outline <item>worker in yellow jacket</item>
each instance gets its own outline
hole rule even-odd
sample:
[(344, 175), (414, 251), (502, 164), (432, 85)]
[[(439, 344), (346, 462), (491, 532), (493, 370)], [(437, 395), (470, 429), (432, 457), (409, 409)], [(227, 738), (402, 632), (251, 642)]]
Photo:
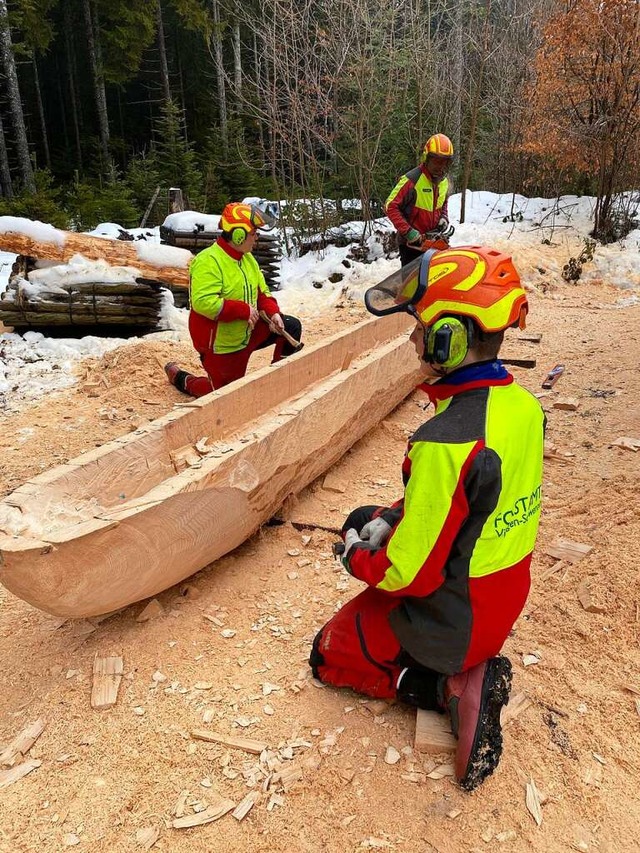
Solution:
[(343, 566), (368, 587), (341, 608), (316, 636), (310, 660), (315, 677), (330, 685), (351, 688), (370, 696), (398, 699), (419, 708), (448, 711), (458, 742), (455, 768), (458, 781), (468, 791), (480, 784), (497, 766), (502, 748), (500, 713), (509, 696), (511, 663), (499, 653), (526, 601), (530, 585), (530, 566), (540, 518), (544, 415), (537, 399), (516, 383), (497, 356), (507, 327), (524, 325), (528, 301), (510, 257), (491, 249), (473, 246), (428, 253), (366, 292), (365, 300), (370, 312), (380, 315), (406, 309), (418, 321), (412, 337), (427, 381), (423, 386), (436, 413), (411, 436), (403, 463), (404, 496), (391, 507), (364, 506), (352, 511), (343, 525)]
[[(171, 383), (181, 391), (195, 397), (200, 397), (245, 375), (250, 357), (255, 350), (275, 345), (273, 363), (293, 353), (296, 349), (281, 335), (284, 331), (299, 342), (302, 325), (297, 318), (281, 314), (277, 301), (271, 294), (260, 267), (251, 253), (256, 245), (258, 229), (268, 226), (269, 215), (254, 205), (231, 203), (224, 208), (220, 220), (221, 235), (215, 243), (197, 255), (190, 265), (190, 301), (189, 332), (208, 376), (195, 376), (183, 370), (173, 361), (164, 366)], [(268, 322), (260, 317), (261, 312), (268, 317)]]

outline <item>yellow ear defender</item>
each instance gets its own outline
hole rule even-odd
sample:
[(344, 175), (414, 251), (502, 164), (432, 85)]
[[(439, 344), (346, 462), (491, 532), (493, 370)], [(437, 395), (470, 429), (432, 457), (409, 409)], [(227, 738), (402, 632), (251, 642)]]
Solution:
[(473, 326), (456, 317), (442, 317), (425, 331), (425, 360), (447, 368), (454, 368), (460, 365), (464, 360), (472, 343), (473, 337)]

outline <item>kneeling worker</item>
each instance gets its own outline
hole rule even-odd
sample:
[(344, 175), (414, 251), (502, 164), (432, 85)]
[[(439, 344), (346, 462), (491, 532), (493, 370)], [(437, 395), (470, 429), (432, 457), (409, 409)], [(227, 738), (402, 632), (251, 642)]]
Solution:
[(426, 382), (422, 387), (434, 404), (436, 413), (411, 436), (402, 467), (405, 495), (392, 507), (364, 506), (353, 511), (343, 524), (343, 566), (368, 587), (341, 608), (316, 636), (310, 658), (313, 673), (321, 682), (381, 698), (395, 698), (418, 708), (448, 712), (457, 742), (455, 776), (463, 789), (472, 790), (496, 769), (502, 750), (500, 711), (509, 698), (511, 663), (499, 653), (525, 603), (530, 585), (530, 565), (539, 523), (543, 451), (544, 413), (535, 397), (516, 383), (497, 356), (507, 327), (523, 325), (529, 304), (510, 257), (485, 247), (468, 247), (427, 253), (365, 294), (367, 309), (379, 315), (405, 309), (418, 320), (412, 336)]
[(297, 318), (280, 314), (278, 303), (271, 295), (260, 267), (251, 253), (257, 243), (257, 230), (275, 224), (268, 214), (254, 205), (231, 203), (225, 206), (220, 219), (221, 235), (215, 243), (198, 254), (190, 265), (190, 301), (189, 332), (208, 376), (195, 376), (183, 370), (173, 361), (164, 366), (171, 383), (181, 391), (195, 397), (201, 397), (244, 376), (252, 352), (275, 344), (272, 364), (295, 352), (295, 347), (282, 336), (284, 332), (299, 342), (302, 325)]

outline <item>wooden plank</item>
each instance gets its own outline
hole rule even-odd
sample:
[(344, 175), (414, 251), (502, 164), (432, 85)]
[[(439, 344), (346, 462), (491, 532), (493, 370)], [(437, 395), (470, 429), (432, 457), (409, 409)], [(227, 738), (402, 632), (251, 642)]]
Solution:
[[(291, 396), (287, 404), (255, 415), (256, 400), (261, 400), (264, 374), (241, 385), (242, 395), (247, 393), (245, 417), (255, 416), (228, 444), (232, 450), (219, 457), (203, 457), (202, 466), (177, 473), (171, 464), (171, 474), (130, 503), (126, 499), (130, 487), (126, 460), (106, 466), (112, 481), (104, 484), (95, 458), (90, 461), (91, 484), (85, 476), (81, 459), (66, 469), (60, 483), (51, 482), (46, 502), (65, 498), (70, 511), (79, 498), (74, 479), (79, 476), (84, 488), (92, 485), (94, 498), (100, 503), (103, 487), (121, 495), (120, 507), (96, 514), (92, 520), (62, 527), (43, 538), (0, 536), (0, 582), (35, 606), (59, 616), (95, 616), (150, 597), (180, 581), (241, 544), (278, 510), (288, 496), (301, 490), (335, 463), (356, 441), (391, 411), (419, 382), (419, 364), (406, 334), (389, 338), (389, 328), (397, 332), (402, 323), (376, 330), (369, 321), (360, 329), (367, 344), (375, 347), (358, 357), (346, 371), (340, 371), (341, 349), (360, 337), (353, 329), (351, 342), (338, 335), (338, 369), (326, 376), (326, 366), (332, 362), (332, 347), (309, 351), (309, 365), (305, 353), (293, 358), (305, 362), (302, 373), (292, 364), (284, 368), (281, 381)], [(175, 427), (175, 419), (170, 419), (165, 430), (155, 429), (155, 436), (162, 436), (160, 453), (169, 459), (167, 431)], [(323, 360), (323, 378), (307, 387), (303, 382)], [(219, 397), (202, 401), (210, 425)], [(183, 433), (170, 441), (178, 449), (186, 444)], [(223, 398), (231, 409), (235, 392), (231, 388)], [(83, 490), (81, 496), (89, 502), (93, 494)], [(150, 435), (141, 437), (144, 448)], [(376, 347), (376, 338), (386, 341)]]
[(0, 771), (0, 790), (8, 787), (21, 779), (42, 765), (42, 761), (33, 759), (28, 760), (9, 769)]
[(544, 553), (557, 559), (572, 563), (576, 563), (582, 559), (593, 551), (593, 546), (580, 543), (568, 539), (558, 538), (555, 542), (543, 549)]
[(434, 711), (426, 711), (418, 708), (416, 719), (416, 727), (414, 745), (415, 751), (432, 754), (437, 754), (455, 751), (457, 742), (451, 730), (450, 717), (446, 714), (440, 714)]
[(103, 657), (96, 656), (93, 665), (93, 682), (91, 696), (91, 707), (97, 710), (102, 710), (112, 707), (116, 704), (118, 692), (123, 674), (123, 661), (122, 657), (113, 656)]
[(227, 747), (258, 755), (268, 748), (268, 744), (263, 742), (247, 738), (232, 736), (228, 736), (218, 732), (205, 730), (193, 730), (190, 735), (195, 739), (214, 743), (218, 743)]
[(42, 718), (29, 725), (21, 732), (14, 739), (0, 754), (0, 765), (9, 767), (13, 766), (18, 758), (23, 758), (28, 752), (44, 730), (46, 724)]

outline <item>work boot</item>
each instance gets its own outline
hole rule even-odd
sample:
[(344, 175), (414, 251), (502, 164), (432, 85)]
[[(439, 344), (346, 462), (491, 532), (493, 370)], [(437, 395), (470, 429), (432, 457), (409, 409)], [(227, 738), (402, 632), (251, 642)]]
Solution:
[(498, 655), (468, 670), (441, 680), (441, 703), (450, 713), (453, 734), (458, 738), (455, 765), (456, 778), (463, 789), (471, 791), (483, 782), (497, 767), (502, 753), (502, 735), (500, 721), (501, 708), (508, 703), (512, 677), (511, 662), (505, 657)]
[(186, 390), (186, 380), (189, 375), (186, 371), (180, 369), (176, 362), (169, 362), (163, 367), (170, 383), (183, 393), (188, 393)]

